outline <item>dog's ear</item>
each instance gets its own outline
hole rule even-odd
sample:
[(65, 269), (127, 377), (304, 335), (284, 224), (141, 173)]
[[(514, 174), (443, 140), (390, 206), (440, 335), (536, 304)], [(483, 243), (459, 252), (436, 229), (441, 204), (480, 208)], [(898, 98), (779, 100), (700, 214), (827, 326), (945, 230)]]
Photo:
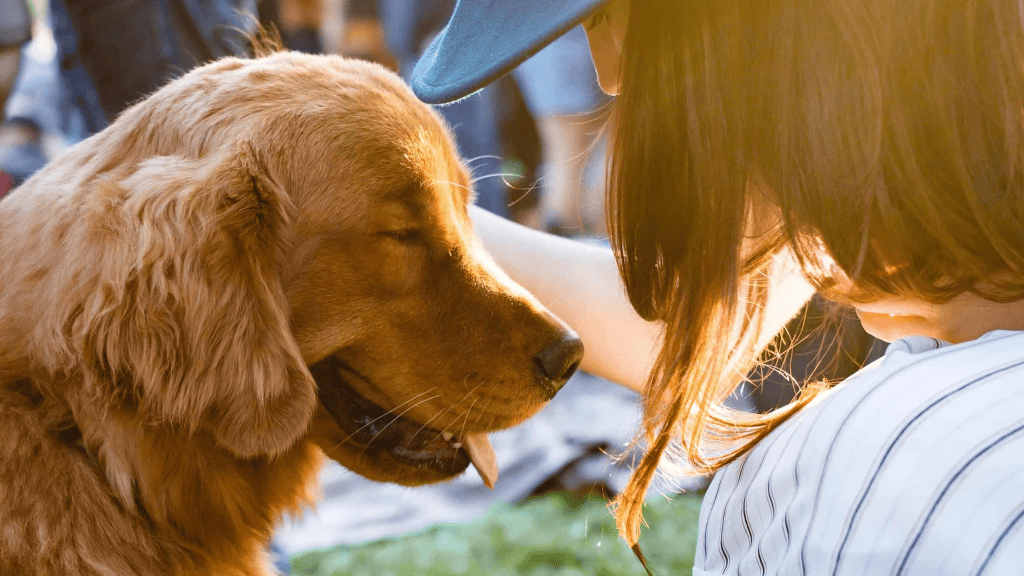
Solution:
[(93, 244), (98, 250), (99, 288), (84, 305), (75, 333), (88, 371), (130, 396), (145, 416), (193, 431), (207, 430), (219, 444), (242, 457), (279, 453), (294, 443), (307, 429), (316, 405), (315, 385), (289, 328), (289, 311), (278, 269), (290, 246), (290, 199), (272, 179), (252, 148), (246, 145), (211, 159), (153, 158), (142, 162), (134, 173), (92, 196)]

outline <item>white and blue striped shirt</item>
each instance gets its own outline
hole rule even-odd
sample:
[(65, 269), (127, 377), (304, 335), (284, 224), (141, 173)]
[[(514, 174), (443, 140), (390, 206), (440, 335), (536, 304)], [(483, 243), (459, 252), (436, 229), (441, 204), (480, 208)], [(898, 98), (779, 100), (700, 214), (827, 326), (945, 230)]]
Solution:
[(838, 575), (963, 576), (1024, 575), (1024, 332), (994, 331), (974, 341), (953, 345), (924, 337), (910, 337), (891, 344), (882, 359), (865, 368), (791, 418), (740, 459), (720, 470), (709, 488), (702, 506), (694, 575)]

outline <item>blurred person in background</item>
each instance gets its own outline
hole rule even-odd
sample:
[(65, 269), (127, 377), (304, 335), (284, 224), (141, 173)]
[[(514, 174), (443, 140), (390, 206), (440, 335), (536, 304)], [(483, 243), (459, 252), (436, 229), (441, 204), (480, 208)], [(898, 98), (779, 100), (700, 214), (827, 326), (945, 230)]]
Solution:
[(46, 163), (48, 159), (89, 134), (79, 110), (73, 103), (61, 77), (56, 55), (57, 51), (46, 2), (33, 1), (31, 5), (33, 35), (32, 40), (21, 48), (20, 69), (12, 92), (6, 104), (4, 121), (0, 130), (0, 168), (10, 173), (15, 184), (20, 184)]
[(0, 109), (4, 106), (18, 72), (21, 46), (31, 38), (31, 18), (24, 0), (0, 0), (0, 14), (4, 14), (0, 21)]
[[(321, 35), (324, 7), (321, 0), (283, 0), (271, 2), (265, 0), (260, 3), (260, 22), (265, 25), (269, 22), (274, 21), (278, 22), (284, 44), (286, 49), (313, 54), (319, 54), (324, 52), (324, 45)], [(276, 9), (280, 14), (276, 17), (270, 17), (267, 12)]]
[[(0, 168), (12, 173), (17, 184), (39, 169), (56, 151), (104, 128), (122, 109), (198, 64), (224, 56), (248, 54), (249, 39), (259, 24), (278, 30), (284, 28), (279, 0), (175, 0), (171, 2), (109, 2), (102, 0), (32, 0), (35, 25), (42, 37), (21, 52), (21, 68), (0, 138)], [(318, 40), (308, 27), (316, 25), (319, 5), (315, 0), (284, 0), (289, 27), (281, 32), (295, 49), (318, 50)]]
[[(536, 226), (548, 232), (566, 236), (587, 236), (602, 235), (604, 230), (603, 203), (603, 159), (598, 141), (602, 125), (600, 110), (610, 100), (600, 89), (592, 66), (586, 37), (582, 28), (575, 28), (553, 42), (515, 68), (512, 73), (538, 128), (543, 162)], [(587, 171), (593, 163), (601, 178), (591, 178)]]
[(128, 105), (151, 93), (171, 79), (202, 63), (226, 56), (248, 54), (249, 39), (258, 25), (259, 3), (255, 0), (190, 0), (115, 2), (104, 0), (49, 0), (62, 77), (77, 106), (83, 110), (90, 132), (100, 131)]

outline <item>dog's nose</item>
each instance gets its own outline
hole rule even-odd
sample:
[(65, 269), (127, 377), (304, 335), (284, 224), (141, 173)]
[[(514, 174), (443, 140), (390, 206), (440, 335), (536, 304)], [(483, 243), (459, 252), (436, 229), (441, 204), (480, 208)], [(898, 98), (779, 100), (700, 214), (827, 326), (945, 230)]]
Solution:
[(561, 389), (578, 368), (584, 353), (584, 347), (582, 342), (575, 334), (570, 332), (564, 335), (558, 340), (548, 345), (535, 356), (534, 360), (549, 389), (551, 397)]

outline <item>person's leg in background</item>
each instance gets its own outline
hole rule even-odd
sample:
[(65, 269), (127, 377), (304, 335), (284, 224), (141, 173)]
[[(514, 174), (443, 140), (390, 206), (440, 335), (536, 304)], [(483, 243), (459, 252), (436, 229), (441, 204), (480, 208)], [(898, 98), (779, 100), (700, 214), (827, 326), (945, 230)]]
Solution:
[(4, 107), (7, 98), (13, 87), (18, 73), (20, 57), (20, 49), (31, 37), (32, 20), (25, 0), (0, 0), (0, 32), (0, 111)]
[[(18, 73), (20, 52), (18, 48), (8, 46), (0, 48), (0, 111), (3, 109)], [(16, 186), (14, 177), (7, 172), (0, 162), (0, 198)], [(5, 147), (2, 135), (0, 135), (0, 157)]]
[[(405, 22), (386, 22), (382, 17), (381, 0), (342, 0), (344, 4), (341, 21), (336, 24), (342, 31), (337, 35), (340, 39), (336, 52), (345, 56), (377, 63), (395, 72), (399, 71), (398, 54), (406, 58), (405, 37), (409, 32), (403, 27)], [(335, 35), (332, 31), (324, 30), (323, 37), (329, 38)]]
[(577, 27), (517, 67), (512, 73), (536, 121), (541, 140), (543, 163), (539, 212), (540, 226), (549, 232), (565, 235), (589, 235), (603, 230), (602, 206), (585, 206), (586, 200), (601, 202), (599, 194), (588, 193), (587, 165), (601, 127), (600, 108), (609, 101), (601, 91), (591, 62), (588, 44), (583, 29)]
[(14, 86), (20, 67), (20, 46), (6, 46), (0, 48), (0, 110), (6, 105), (6, 101)]
[(65, 6), (65, 0), (49, 0), (52, 30), (57, 49), (57, 61), (64, 88), (71, 105), (81, 112), (86, 135), (97, 132), (105, 128), (109, 122), (101, 104), (97, 91), (86, 69), (79, 51), (79, 37), (72, 19)]
[[(18, 51), (5, 48), (0, 50), (0, 84), (0, 104), (4, 104), (13, 84), (13, 79), (17, 74), (17, 61)], [(13, 177), (0, 166), (0, 197), (2, 197), (15, 187), (15, 182)], [(3, 140), (0, 136), (0, 154), (2, 154), (3, 144)], [(12, 61), (11, 57), (11, 52), (15, 57)]]
[(7, 101), (5, 121), (0, 129), (0, 169), (10, 174), (15, 184), (20, 184), (46, 164), (47, 160), (81, 137), (81, 132), (72, 121), (73, 110), (69, 109), (56, 61), (54, 44), (48, 28), (41, 23), (37, 28), (32, 41), (23, 47), (20, 53), (20, 71), (13, 91)]
[(593, 144), (596, 121), (587, 116), (550, 115), (535, 118), (541, 138), (544, 159), (538, 217), (540, 228), (550, 233), (573, 236), (588, 235), (598, 231), (597, 222), (592, 222), (585, 202), (588, 197), (586, 173), (590, 149)]
[(477, 205), (493, 213), (505, 217), (509, 215), (507, 186), (502, 171), (502, 158), (503, 150), (498, 121), (498, 106), (500, 85), (494, 84), (471, 96), (455, 103), (437, 109), (452, 128), (461, 154), (471, 170), (477, 197)]

